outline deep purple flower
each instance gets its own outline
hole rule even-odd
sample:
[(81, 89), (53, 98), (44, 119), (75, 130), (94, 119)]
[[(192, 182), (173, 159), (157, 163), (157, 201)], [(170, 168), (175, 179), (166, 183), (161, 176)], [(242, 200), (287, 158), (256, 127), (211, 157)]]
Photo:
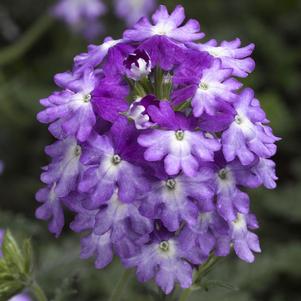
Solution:
[(126, 21), (127, 25), (132, 26), (136, 22), (142, 17), (148, 15), (155, 9), (155, 5), (156, 1), (154, 0), (115, 0), (114, 5), (117, 16)]
[(96, 118), (92, 104), (92, 93), (95, 87), (97, 80), (92, 70), (90, 69), (86, 69), (81, 79), (66, 73), (57, 77), (56, 82), (62, 86), (63, 83), (65, 90), (61, 92), (56, 92), (49, 97), (41, 100), (41, 103), (46, 109), (37, 115), (38, 120), (43, 123), (55, 123), (53, 134), (56, 136), (57, 130), (56, 124), (59, 123), (63, 133), (67, 136), (70, 135), (75, 135), (79, 141), (85, 141), (89, 136), (96, 122)]
[(61, 0), (52, 8), (52, 14), (66, 22), (70, 26), (73, 31), (82, 33), (88, 38), (95, 38), (101, 31), (101, 24), (98, 20), (99, 17), (103, 15), (106, 11), (106, 7), (101, 0)]
[(223, 69), (224, 68), (229, 68), (233, 70), (233, 75), (240, 77), (247, 77), (249, 73), (253, 71), (255, 67), (255, 63), (253, 59), (249, 57), (252, 53), (255, 47), (254, 43), (247, 46), (240, 48), (241, 44), (240, 38), (229, 42), (223, 41), (219, 47), (217, 41), (213, 39), (206, 43), (202, 44), (191, 44), (190, 46), (199, 50), (207, 52), (214, 57), (221, 59)]
[(135, 24), (133, 29), (126, 30), (124, 34), (124, 38), (134, 41), (142, 41), (150, 37), (157, 35), (165, 36), (176, 41), (183, 42), (189, 42), (193, 41), (198, 40), (204, 37), (204, 34), (200, 32), (200, 27), (199, 23), (195, 20), (190, 20), (184, 25), (182, 25), (185, 19), (185, 14), (183, 6), (178, 5), (173, 12), (169, 15), (167, 8), (161, 4), (159, 8), (152, 17), (153, 24), (145, 17), (142, 18)]

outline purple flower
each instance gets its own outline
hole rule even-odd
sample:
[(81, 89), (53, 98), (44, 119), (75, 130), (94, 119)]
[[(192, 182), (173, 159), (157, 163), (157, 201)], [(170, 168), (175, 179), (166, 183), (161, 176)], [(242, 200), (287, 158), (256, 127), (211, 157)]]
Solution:
[(41, 180), (46, 184), (51, 185), (55, 182), (55, 193), (60, 197), (64, 197), (77, 188), (77, 181), (82, 167), (80, 162), (80, 158), (82, 150), (80, 145), (77, 143), (76, 139), (70, 137), (64, 140), (58, 141), (51, 145), (46, 147), (45, 152), (53, 159), (50, 165), (49, 165), (43, 169), (44, 171), (41, 176)]
[(167, 178), (163, 180), (155, 182), (152, 186), (151, 191), (147, 192), (142, 199), (141, 211), (143, 215), (153, 219), (160, 219), (165, 227), (171, 232), (178, 231), (183, 220), (189, 225), (196, 224), (199, 210), (196, 204), (192, 200), (204, 201), (203, 200), (209, 201), (213, 196), (213, 192), (209, 187), (209, 181), (212, 180), (213, 172), (207, 168), (202, 168), (199, 172), (196, 177), (191, 178), (183, 175), (173, 178)]
[(202, 75), (197, 81), (193, 83), (192, 96), (191, 94), (192, 100), (191, 102), (193, 110), (193, 115), (196, 117), (200, 117), (204, 112), (212, 116), (216, 114), (217, 108), (222, 101), (226, 101), (230, 102), (234, 100), (237, 96), (234, 92), (242, 86), (242, 84), (230, 77), (232, 73), (232, 69), (221, 69), (221, 60), (214, 60), (212, 67), (202, 70)]
[(0, 175), (2, 175), (4, 171), (4, 164), (2, 160), (0, 160)]
[(64, 214), (61, 201), (58, 197), (55, 191), (56, 187), (56, 184), (54, 184), (50, 187), (43, 188), (38, 191), (36, 195), (36, 200), (42, 204), (36, 211), (36, 217), (41, 220), (50, 221), (48, 229), (52, 233), (57, 237), (60, 235), (64, 225)]
[(234, 120), (228, 129), (224, 132), (222, 136), (223, 152), (226, 159), (229, 162), (238, 157), (243, 165), (249, 165), (256, 159), (256, 155), (260, 157), (267, 158), (273, 156), (276, 152), (276, 146), (274, 143), (279, 139), (272, 134), (270, 129), (265, 124), (267, 121), (264, 113), (254, 98), (254, 92), (250, 89), (245, 89), (237, 99), (234, 104), (234, 107), (236, 111), (236, 115)]
[(185, 14), (183, 6), (178, 5), (173, 12), (169, 15), (167, 8), (163, 5), (160, 5), (159, 9), (156, 11), (152, 17), (153, 24), (145, 17), (142, 18), (135, 24), (133, 29), (126, 30), (124, 34), (124, 38), (134, 41), (142, 41), (146, 39), (156, 35), (165, 36), (176, 41), (183, 42), (189, 42), (193, 41), (198, 40), (204, 37), (204, 34), (200, 32), (200, 27), (199, 23), (195, 20), (190, 20), (184, 25), (182, 25), (185, 19)]
[(140, 130), (149, 128), (156, 125), (155, 124), (155, 123), (151, 121), (151, 117), (149, 115), (147, 111), (148, 107), (152, 105), (159, 105), (159, 101), (157, 100), (155, 96), (149, 95), (147, 95), (147, 96), (143, 98), (139, 98), (134, 101), (129, 108), (128, 112), (126, 114), (127, 118), (135, 123), (135, 125), (136, 129)]
[(161, 239), (157, 238), (150, 243), (143, 246), (136, 256), (124, 260), (125, 267), (136, 267), (137, 269), (136, 273), (138, 279), (142, 282), (146, 282), (153, 278), (154, 278), (159, 287), (168, 295), (173, 289), (177, 281), (183, 289), (192, 286), (192, 267), (186, 260), (187, 249), (186, 251), (185, 245), (181, 245), (180, 241), (174, 238)]
[[(115, 40), (107, 37), (101, 45), (89, 45), (88, 52), (75, 56), (73, 70), (55, 75), (55, 82), (62, 90), (41, 101), (45, 108), (38, 116), (41, 122), (50, 124), (48, 130), (59, 140), (45, 149), (52, 161), (44, 170), (40, 179), (48, 186), (37, 193), (37, 199), (41, 204), (36, 213), (38, 218), (49, 221), (49, 230), (58, 237), (64, 225), (64, 208), (73, 213), (74, 217), (69, 226), (76, 233), (86, 232), (81, 241), (81, 258), (95, 257), (95, 267), (101, 269), (110, 264), (114, 256), (119, 257), (126, 268), (136, 267), (138, 279), (143, 282), (154, 278), (159, 287), (168, 295), (178, 282), (183, 289), (193, 286), (193, 272), (215, 256), (229, 256), (232, 246), (239, 258), (247, 262), (254, 262), (254, 253), (260, 252), (259, 239), (252, 231), (258, 228), (255, 216), (250, 213), (250, 199), (247, 191), (263, 185), (270, 190), (276, 187), (276, 166), (271, 158), (276, 152), (276, 140), (265, 114), (250, 88), (241, 89), (243, 85), (234, 77), (246, 77), (256, 66), (250, 56), (254, 48), (253, 44), (241, 48), (239, 39), (219, 44), (214, 40), (198, 45), (196, 41), (204, 36), (197, 21), (193, 20), (184, 23), (185, 15), (183, 7), (178, 5), (170, 15), (165, 6), (161, 5), (149, 21), (145, 16), (132, 27), (124, 32), (123, 39)], [(134, 2), (115, 0), (118, 5), (117, 13), (123, 17)], [(152, 6), (153, 1), (141, 1), (139, 11)], [(127, 21), (139, 18), (132, 9)]]
[(32, 299), (26, 294), (20, 294), (15, 296), (12, 298), (8, 300), (10, 301), (32, 301)]
[(133, 164), (138, 159), (137, 155), (132, 151), (136, 151), (139, 147), (136, 142), (137, 137), (133, 125), (130, 126), (125, 118), (120, 118), (114, 125), (111, 130), (110, 136), (96, 136), (96, 138), (90, 141), (90, 146), (83, 155), (83, 162), (88, 168), (84, 173), (79, 185), (80, 192), (90, 193), (90, 197), (85, 203), (87, 208), (92, 209), (96, 208), (100, 205), (106, 203), (112, 196), (117, 184), (119, 189), (118, 194), (122, 201), (128, 203), (135, 200), (137, 193), (148, 190), (148, 182), (144, 176), (142, 168)]
[(61, 92), (56, 92), (49, 97), (41, 100), (41, 103), (46, 109), (38, 114), (37, 119), (43, 123), (54, 123), (55, 125), (50, 129), (56, 137), (58, 123), (65, 135), (75, 135), (78, 140), (82, 142), (88, 138), (96, 122), (96, 118), (94, 112), (92, 102), (92, 93), (95, 87), (97, 80), (92, 70), (88, 68), (80, 79), (68, 73), (62, 74), (56, 78), (56, 82), (67, 89)]
[(73, 192), (63, 199), (63, 202), (66, 207), (74, 213), (76, 214), (74, 220), (71, 222), (70, 227), (74, 232), (79, 233), (84, 231), (93, 229), (95, 225), (95, 219), (98, 212), (98, 209), (94, 210), (90, 210), (85, 208), (83, 204), (88, 197), (89, 199), (89, 195), (82, 194), (76, 193), (78, 192)]
[(276, 175), (275, 170), (276, 163), (271, 160), (260, 158), (258, 164), (255, 165), (252, 169), (252, 170), (258, 177), (262, 182), (265, 187), (269, 189), (275, 189), (276, 187), (276, 183), (275, 181), (279, 179)]
[(1, 229), (0, 230), (0, 258), (3, 256), (2, 251), (2, 246), (5, 233), (5, 231)]
[(236, 253), (238, 257), (245, 261), (250, 263), (254, 262), (255, 258), (253, 252), (260, 253), (261, 251), (258, 236), (248, 230), (248, 226), (251, 229), (257, 229), (258, 225), (256, 220), (254, 216), (249, 215), (238, 214), (235, 221), (231, 222), (230, 226), (231, 232), (230, 236)]
[(222, 68), (229, 68), (233, 70), (233, 75), (240, 77), (247, 77), (249, 73), (253, 71), (255, 67), (255, 63), (253, 59), (249, 57), (252, 53), (255, 47), (254, 43), (247, 46), (240, 48), (241, 44), (240, 38), (239, 40), (238, 38), (234, 40), (229, 42), (223, 41), (220, 46), (217, 45), (217, 41), (213, 39), (206, 43), (202, 44), (190, 44), (191, 47), (207, 52), (214, 57), (220, 59), (222, 63)]
[(81, 239), (81, 251), (80, 255), (81, 259), (87, 259), (95, 255), (95, 266), (97, 269), (101, 269), (105, 267), (110, 264), (112, 260), (114, 255), (113, 250), (113, 246), (111, 240), (111, 232), (109, 231), (101, 235), (97, 235), (92, 232), (92, 233), (85, 237)]
[(101, 25), (98, 21), (99, 17), (105, 14), (106, 10), (105, 6), (101, 0), (60, 0), (59, 3), (54, 6), (52, 10), (52, 14), (58, 18), (63, 20), (70, 26), (73, 31), (77, 32), (81, 32), (88, 38), (94, 38), (100, 33)]
[(108, 38), (105, 38), (103, 44), (99, 45), (89, 45), (87, 53), (82, 53), (78, 55), (74, 58), (74, 64), (75, 62), (74, 71), (77, 72), (82, 72), (86, 69), (91, 67), (94, 68), (103, 62), (103, 60), (108, 53), (109, 50), (116, 45), (122, 42), (122, 40), (114, 40), (110, 37), (106, 37)]
[(142, 17), (149, 14), (150, 13), (155, 9), (155, 5), (156, 1), (154, 0), (115, 0), (115, 11), (117, 16), (126, 21), (127, 25), (131, 26), (136, 22)]
[[(199, 213), (197, 223), (194, 225), (187, 225), (181, 233), (179, 238), (184, 245), (189, 247), (197, 246), (194, 250), (198, 255), (201, 262), (205, 262), (208, 258), (211, 253), (214, 249), (217, 256), (225, 256), (224, 246), (221, 242), (224, 237), (228, 237), (229, 231), (229, 227), (225, 221), (216, 213), (214, 207), (210, 209), (208, 208), (206, 209), (210, 211), (203, 211)], [(228, 253), (228, 245), (227, 247), (226, 253)]]
[(199, 165), (198, 160), (202, 160), (213, 161), (214, 152), (220, 150), (220, 145), (218, 141), (211, 137), (208, 138), (202, 131), (191, 131), (193, 129), (183, 114), (175, 114), (170, 105), (166, 102), (160, 102), (160, 108), (153, 106), (149, 107), (149, 113), (154, 121), (162, 127), (168, 129), (153, 130), (146, 134), (139, 136), (138, 141), (140, 145), (147, 148), (144, 156), (147, 161), (158, 161), (164, 159), (165, 169), (168, 175), (176, 175), (182, 170), (187, 176), (196, 176)]

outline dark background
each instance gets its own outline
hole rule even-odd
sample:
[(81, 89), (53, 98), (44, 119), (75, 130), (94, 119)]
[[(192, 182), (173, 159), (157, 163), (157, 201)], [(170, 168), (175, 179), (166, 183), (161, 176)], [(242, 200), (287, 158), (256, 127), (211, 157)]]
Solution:
[[(161, 1), (172, 8), (179, 3), (184, 4), (188, 16), (199, 20), (208, 38), (229, 39), (240, 37), (245, 44), (253, 42), (257, 45), (254, 55), (257, 65), (255, 72), (244, 82), (255, 90), (270, 119), (276, 135), (284, 138), (279, 144), (279, 151), (276, 157), (279, 180), (279, 187), (274, 191), (260, 189), (252, 193), (252, 209), (258, 216), (261, 225), (260, 234), (263, 252), (258, 256), (255, 264), (249, 265), (234, 258), (228, 258), (208, 277), (221, 287), (209, 287), (209, 292), (195, 292), (190, 300), (223, 301), (301, 301), (301, 113), (301, 0), (186, 0), (182, 1)], [(5, 162), (5, 170), (0, 179), (0, 227), (11, 228), (17, 236), (33, 238), (37, 261), (38, 277), (50, 297), (56, 296), (57, 300), (76, 300), (80, 301), (105, 300), (116, 282), (120, 273), (120, 266), (117, 261), (105, 271), (96, 271), (91, 261), (80, 261), (79, 256), (79, 237), (74, 235), (66, 228), (63, 236), (57, 240), (48, 233), (46, 224), (34, 218), (35, 203), (34, 195), (39, 186), (40, 167), (48, 163), (42, 149), (52, 141), (46, 127), (36, 122), (35, 115), (40, 109), (38, 100), (49, 95), (54, 89), (52, 78), (55, 73), (70, 69), (74, 55), (85, 50), (88, 43), (79, 36), (72, 35), (65, 25), (57, 21), (35, 41), (27, 52), (21, 55), (16, 44), (41, 16), (47, 13), (47, 8), (54, 2), (43, 0), (0, 0), (0, 158)], [(123, 300), (133, 301), (148, 300), (165, 300), (154, 293), (152, 284), (141, 286), (132, 278)], [(124, 24), (110, 13), (103, 18), (106, 25), (106, 34), (117, 38), (121, 35)], [(5, 48), (10, 45), (9, 56), (17, 55), (9, 60)], [(102, 37), (95, 43), (103, 41)]]

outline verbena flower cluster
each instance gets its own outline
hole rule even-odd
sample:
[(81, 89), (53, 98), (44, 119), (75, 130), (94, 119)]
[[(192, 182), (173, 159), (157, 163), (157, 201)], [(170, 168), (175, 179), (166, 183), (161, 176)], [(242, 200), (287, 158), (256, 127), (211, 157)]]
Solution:
[(132, 29), (126, 30), (120, 40), (105, 39), (102, 45), (90, 46), (87, 52), (75, 57), (72, 71), (55, 75), (55, 81), (60, 90), (40, 102), (46, 108), (38, 114), (38, 121), (49, 125), (49, 131), (58, 140), (46, 148), (46, 152), (51, 158), (51, 163), (43, 169), (41, 180), (46, 186), (37, 193), (37, 199), (41, 204), (35, 215), (40, 219), (49, 221), (49, 230), (58, 237), (64, 226), (64, 208), (75, 213), (75, 217), (70, 226), (73, 231), (88, 233), (81, 241), (81, 258), (95, 257), (95, 268), (104, 268), (111, 262), (114, 255), (119, 256), (126, 268), (136, 267), (138, 279), (143, 282), (153, 278), (166, 294), (170, 293), (177, 281), (183, 289), (191, 287), (194, 268), (204, 263), (210, 255), (227, 256), (233, 247), (238, 257), (247, 262), (254, 262), (254, 253), (260, 252), (258, 237), (253, 231), (259, 227), (256, 218), (250, 211), (250, 201), (246, 189), (262, 186), (272, 190), (276, 185), (275, 164), (270, 158), (275, 154), (277, 137), (273, 135), (265, 114), (252, 89), (243, 87), (237, 78), (245, 78), (254, 70), (255, 64), (250, 56), (254, 48), (253, 44), (243, 47), (239, 39), (218, 43), (215, 39), (205, 43), (198, 41), (204, 37), (196, 20), (185, 21), (184, 7), (178, 5), (170, 15), (165, 6), (160, 6), (149, 21), (145, 16), (137, 22)]
[[(32, 301), (32, 299), (26, 294), (19, 294), (9, 300), (7, 301)], [(0, 230), (0, 260), (3, 255), (2, 252), (2, 246), (5, 233), (5, 231), (1, 229)]]
[[(108, 9), (103, 0), (58, 0), (58, 2), (52, 9), (52, 15), (62, 20), (69, 25), (74, 32), (82, 34), (89, 39), (93, 39), (103, 32), (103, 25), (100, 19), (107, 13)], [(137, 22), (141, 16), (147, 15), (155, 9), (155, 0), (114, 0), (113, 3), (115, 14), (126, 22), (130, 26)]]

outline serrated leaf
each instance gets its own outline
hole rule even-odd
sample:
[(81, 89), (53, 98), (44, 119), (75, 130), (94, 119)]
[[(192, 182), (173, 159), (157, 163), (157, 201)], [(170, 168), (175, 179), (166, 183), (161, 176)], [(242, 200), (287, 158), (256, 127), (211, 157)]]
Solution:
[(5, 231), (5, 234), (2, 247), (3, 257), (7, 265), (12, 272), (22, 272), (23, 268), (23, 261), (22, 254), (18, 245), (14, 238), (9, 230)]

